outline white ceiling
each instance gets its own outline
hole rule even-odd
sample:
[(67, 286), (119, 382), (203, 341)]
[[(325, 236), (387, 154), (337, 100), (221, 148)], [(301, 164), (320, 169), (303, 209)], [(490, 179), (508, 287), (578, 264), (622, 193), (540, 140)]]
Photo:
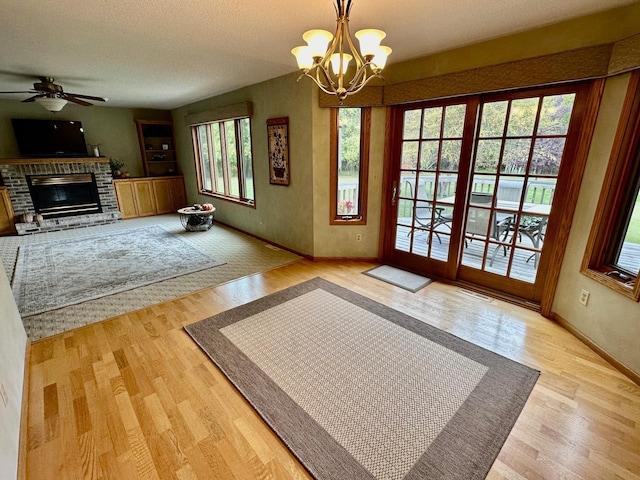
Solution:
[[(170, 109), (295, 71), (297, 67), (290, 49), (303, 43), (301, 34), (312, 27), (335, 31), (334, 0), (136, 0), (0, 0), (0, 91), (20, 91), (30, 89), (37, 76), (52, 76), (68, 92), (107, 97), (109, 106)], [(394, 49), (388, 63), (405, 60), (633, 3), (635, 0), (354, 0), (351, 16), (351, 33), (363, 28), (378, 28), (387, 31), (386, 44)], [(0, 98), (22, 100), (29, 94), (1, 94)]]

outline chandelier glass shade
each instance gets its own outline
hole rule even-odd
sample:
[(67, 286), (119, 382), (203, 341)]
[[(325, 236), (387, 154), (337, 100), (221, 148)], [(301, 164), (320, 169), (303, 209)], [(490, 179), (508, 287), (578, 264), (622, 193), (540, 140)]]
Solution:
[[(373, 78), (382, 78), (381, 72), (386, 64), (387, 57), (392, 52), (391, 48), (379, 45), (387, 33), (376, 29), (366, 29), (356, 32), (355, 37), (359, 40), (360, 52), (355, 48), (349, 32), (349, 14), (353, 0), (336, 0), (337, 26), (335, 36), (325, 30), (309, 30), (303, 34), (303, 39), (308, 45), (295, 47), (292, 51), (302, 72), (298, 80), (305, 76), (311, 78), (324, 93), (337, 96), (341, 104), (347, 96), (357, 93)], [(355, 63), (354, 68), (350, 68), (352, 59)]]

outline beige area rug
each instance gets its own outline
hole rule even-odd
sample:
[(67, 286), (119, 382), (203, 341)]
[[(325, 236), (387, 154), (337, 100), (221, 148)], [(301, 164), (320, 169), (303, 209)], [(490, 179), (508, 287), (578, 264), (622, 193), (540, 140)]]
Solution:
[(35, 340), (166, 301), (239, 278), (268, 270), (299, 260), (301, 257), (281, 249), (266, 245), (261, 241), (219, 224), (205, 232), (186, 232), (182, 226), (178, 215), (171, 214), (120, 221), (116, 223), (73, 230), (32, 235), (0, 237), (0, 257), (8, 277), (12, 279), (19, 248), (28, 245), (69, 240), (84, 236), (115, 232), (160, 224), (168, 231), (184, 239), (208, 255), (226, 263), (213, 268), (209, 268), (159, 282), (43, 313), (24, 317), (23, 322), (30, 339)]
[(383, 265), (366, 271), (362, 272), (364, 274), (415, 293), (429, 284), (434, 280), (398, 268), (386, 265)]
[(477, 346), (330, 282), (317, 278), (185, 327), (187, 331), (316, 479), (439, 480), (472, 480), (485, 478), (522, 409), (539, 375), (537, 371)]
[(21, 316), (25, 317), (107, 296), (183, 275), (224, 264), (192, 243), (185, 237), (171, 232), (161, 225), (142, 227), (35, 244), (20, 247), (12, 282), (12, 289)]

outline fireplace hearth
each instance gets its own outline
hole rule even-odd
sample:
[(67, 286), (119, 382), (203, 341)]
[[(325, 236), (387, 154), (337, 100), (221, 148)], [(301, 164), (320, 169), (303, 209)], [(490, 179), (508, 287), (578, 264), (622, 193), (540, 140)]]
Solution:
[(40, 214), (45, 218), (58, 218), (68, 216), (89, 214), (102, 212), (101, 206), (94, 174), (89, 172), (79, 174), (43, 175), (27, 175), (26, 177), (36, 214)]

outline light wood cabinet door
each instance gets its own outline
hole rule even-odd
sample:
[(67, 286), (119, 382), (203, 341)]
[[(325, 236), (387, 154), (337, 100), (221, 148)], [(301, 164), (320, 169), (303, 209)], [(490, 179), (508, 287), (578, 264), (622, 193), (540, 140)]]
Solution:
[(138, 216), (134, 191), (134, 186), (132, 182), (126, 181), (115, 181), (113, 182), (116, 194), (118, 206), (123, 219), (134, 218)]
[(175, 211), (186, 206), (186, 195), (184, 181), (183, 177), (176, 178), (170, 179), (171, 191), (171, 196), (173, 203), (173, 211)]
[(5, 187), (0, 187), (0, 235), (7, 235), (15, 233), (14, 220), (14, 213), (7, 188)]
[(161, 214), (175, 213), (180, 208), (186, 206), (186, 196), (183, 177), (166, 177), (164, 178), (120, 179), (113, 181), (119, 209), (124, 219)]
[(133, 185), (138, 216), (151, 216), (156, 214), (156, 208), (153, 189), (152, 181), (148, 180), (143, 180), (139, 181), (134, 181)]
[(174, 204), (172, 196), (172, 183), (170, 179), (153, 179), (153, 188), (157, 214), (166, 214), (175, 212)]

